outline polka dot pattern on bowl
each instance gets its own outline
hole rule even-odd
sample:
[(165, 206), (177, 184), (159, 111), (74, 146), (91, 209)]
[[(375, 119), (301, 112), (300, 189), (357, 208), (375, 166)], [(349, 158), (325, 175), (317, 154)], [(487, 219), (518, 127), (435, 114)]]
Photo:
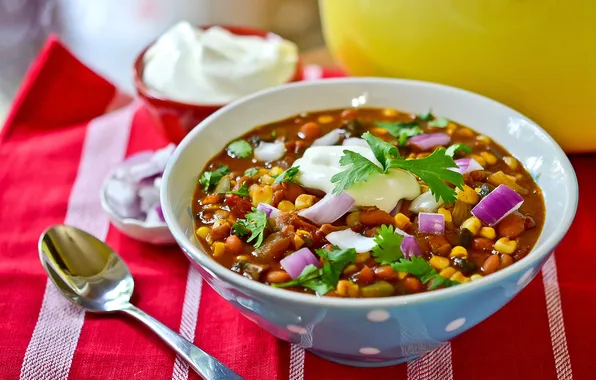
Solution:
[(367, 313), (367, 319), (371, 322), (383, 322), (389, 319), (390, 315), (388, 311), (380, 309), (376, 309), (378, 310), (371, 310), (371, 311)]
[(445, 331), (448, 332), (452, 332), (460, 328), (465, 324), (466, 320), (466, 319), (462, 317), (454, 320), (451, 322), (445, 327)]
[(359, 352), (364, 355), (376, 355), (380, 353), (380, 350), (376, 348), (370, 347), (364, 347), (360, 349)]

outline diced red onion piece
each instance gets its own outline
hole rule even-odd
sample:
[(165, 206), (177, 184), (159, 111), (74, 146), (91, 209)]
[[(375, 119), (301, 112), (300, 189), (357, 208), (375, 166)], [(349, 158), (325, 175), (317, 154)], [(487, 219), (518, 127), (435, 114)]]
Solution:
[(413, 236), (406, 234), (403, 239), (400, 247), (406, 259), (410, 259), (411, 257), (416, 256), (421, 257), (422, 253), (419, 245), (417, 241)]
[(341, 249), (345, 249), (354, 248), (357, 253), (367, 252), (371, 250), (376, 244), (373, 238), (369, 238), (361, 235), (357, 233), (350, 229), (346, 229), (339, 231), (333, 232), (327, 235), (326, 234), (326, 239), (332, 244), (337, 246)]
[(409, 138), (408, 144), (416, 146), (423, 150), (426, 150), (438, 146), (443, 146), (447, 145), (450, 141), (450, 136), (444, 133), (432, 133), (430, 134), (422, 134)]
[(334, 129), (325, 135), (315, 140), (312, 144), (312, 146), (331, 146), (337, 144), (340, 138), (340, 133), (338, 129)]
[(484, 170), (484, 169), (475, 159), (471, 158), (464, 158), (453, 161), (459, 166), (456, 168), (447, 168), (450, 170), (457, 172), (461, 174), (465, 174), (474, 171), (480, 170)]
[(507, 186), (503, 184), (501, 184), (490, 193), (480, 200), (480, 201), (471, 211), (471, 213), (484, 223), (490, 226), (494, 226), (507, 216), (517, 210), (518, 210), (524, 201), (523, 197)]
[(444, 223), (445, 223), (443, 214), (422, 212), (418, 214), (418, 228), (420, 232), (441, 235), (439, 234), (444, 234)]
[(254, 149), (254, 156), (257, 160), (265, 162), (274, 161), (280, 159), (285, 155), (286, 151), (285, 143), (281, 142), (274, 142), (272, 143), (261, 141), (259, 145)]
[(160, 214), (161, 208), (158, 211), (158, 207), (154, 207), (146, 212), (145, 223), (148, 225), (160, 225), (164, 223), (163, 216), (163, 214)]
[(315, 265), (316, 267), (320, 267), (320, 263), (317, 257), (307, 248), (301, 248), (301, 249), (291, 254), (280, 261), (280, 263), (285, 271), (289, 274), (292, 279), (297, 278), (308, 265)]
[(391, 211), (390, 214), (391, 216), (395, 216), (400, 210), (403, 203), (403, 199), (400, 199), (396, 205)]
[(109, 178), (107, 184), (106, 183), (105, 194), (106, 201), (116, 214), (122, 218), (138, 218), (142, 216), (142, 211), (140, 207), (140, 199), (137, 197), (135, 185), (115, 178)]
[(422, 212), (434, 212), (445, 203), (441, 197), (437, 202), (435, 197), (430, 190), (423, 193), (413, 200), (409, 208), (409, 211), (417, 213)]
[(299, 212), (299, 215), (311, 221), (316, 224), (321, 225), (327, 223), (332, 223), (351, 210), (355, 203), (355, 201), (347, 192), (343, 191), (337, 195), (330, 193), (326, 194), (323, 198), (312, 206)]
[(159, 218), (162, 222), (165, 222), (165, 219), (162, 208), (160, 204), (159, 203), (155, 209)]
[(268, 218), (276, 218), (279, 214), (280, 210), (276, 208), (275, 207), (265, 203), (259, 203), (257, 206), (257, 210), (263, 212), (267, 215)]
[(364, 139), (360, 138), (352, 137), (354, 138), (348, 138), (343, 141), (342, 145), (345, 146), (358, 146), (369, 147), (368, 143)]
[(159, 188), (152, 186), (145, 186), (138, 188), (137, 193), (140, 200), (140, 205), (141, 211), (146, 213), (150, 210), (155, 208), (160, 202), (160, 193)]

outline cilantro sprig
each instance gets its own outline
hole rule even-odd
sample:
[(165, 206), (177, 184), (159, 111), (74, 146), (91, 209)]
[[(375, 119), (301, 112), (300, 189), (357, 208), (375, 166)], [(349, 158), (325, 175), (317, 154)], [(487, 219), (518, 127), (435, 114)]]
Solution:
[(449, 122), (449, 121), (447, 118), (441, 117), (428, 122), (428, 126), (441, 128), (445, 128), (448, 126)]
[(394, 232), (393, 226), (382, 225), (381, 227), (377, 229), (377, 235), (375, 235), (374, 240), (377, 245), (372, 248), (372, 255), (379, 264), (386, 265), (395, 262), (404, 257), (403, 253), (401, 250), (401, 244), (404, 237)]
[(245, 140), (236, 140), (228, 145), (228, 147), (226, 148), (229, 155), (234, 158), (247, 158), (253, 153), (253, 149), (249, 142)]
[(421, 257), (414, 256), (409, 260), (403, 258), (396, 262), (391, 264), (392, 268), (397, 272), (405, 272), (413, 275), (420, 279), (423, 284), (425, 284), (432, 281), (428, 289), (433, 290), (441, 286), (450, 287), (460, 283), (443, 277), (432, 267), (428, 261)]
[(267, 226), (267, 214), (254, 208), (253, 208), (252, 212), (246, 214), (245, 219), (239, 219), (234, 223), (233, 228), (235, 233), (240, 236), (246, 235), (250, 232), (251, 234), (247, 241), (248, 242), (255, 240), (254, 247), (257, 248), (262, 244)]
[(456, 152), (461, 151), (468, 153), (472, 153), (472, 148), (465, 144), (457, 143), (450, 146), (446, 149), (445, 154), (451, 157), (453, 157), (454, 156)]
[(258, 174), (259, 173), (259, 169), (254, 167), (247, 169), (246, 170), (244, 174), (248, 176), (252, 177)]
[(408, 138), (416, 136), (424, 133), (417, 122), (378, 122), (374, 124), (378, 127), (387, 130), (389, 134), (398, 139), (400, 146), (405, 146)]
[(224, 176), (230, 173), (229, 167), (225, 165), (220, 165), (218, 168), (212, 171), (204, 171), (199, 179), (200, 186), (201, 185), (205, 191), (209, 191), (211, 187), (216, 185), (221, 179)]
[(284, 288), (298, 286), (305, 287), (314, 291), (321, 296), (336, 288), (338, 282), (342, 272), (346, 266), (355, 262), (356, 252), (354, 248), (346, 249), (341, 249), (333, 245), (331, 252), (324, 249), (317, 249), (315, 252), (326, 261), (321, 269), (311, 264), (305, 267), (299, 277), (291, 281), (280, 284), (271, 284), (275, 287)]
[(247, 186), (246, 183), (242, 183), (242, 185), (238, 189), (233, 191), (229, 191), (228, 194), (232, 194), (237, 195), (241, 197), (248, 197), (249, 195), (249, 191)]
[(296, 176), (299, 172), (299, 166), (294, 166), (289, 168), (277, 176), (274, 182), (274, 184), (278, 184), (284, 182), (293, 182)]

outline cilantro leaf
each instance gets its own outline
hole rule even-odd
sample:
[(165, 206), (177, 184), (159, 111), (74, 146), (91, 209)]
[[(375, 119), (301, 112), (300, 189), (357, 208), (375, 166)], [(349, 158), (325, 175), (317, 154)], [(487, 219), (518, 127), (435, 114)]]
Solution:
[(244, 140), (238, 140), (228, 144), (227, 151), (230, 156), (234, 158), (246, 158), (251, 155), (253, 151), (252, 147), (248, 141)]
[(381, 139), (376, 137), (370, 133), (367, 132), (362, 135), (362, 137), (367, 143), (371, 149), (376, 158), (382, 165), (385, 171), (389, 160), (400, 156), (397, 147)]
[(417, 122), (377, 122), (376, 124), (377, 126), (386, 130), (393, 136), (398, 138), (400, 146), (406, 145), (408, 138), (424, 133), (424, 132), (420, 127)]
[(258, 174), (259, 170), (259, 169), (254, 167), (246, 170), (244, 174), (248, 176), (252, 177)]
[(247, 197), (249, 196), (249, 192), (246, 183), (243, 183), (239, 189), (234, 191), (229, 191), (228, 194), (233, 194), (237, 195), (241, 197)]
[(459, 143), (455, 144), (453, 144), (446, 149), (445, 154), (451, 157), (453, 157), (456, 152), (459, 151), (463, 151), (467, 153), (468, 153), (472, 152), (472, 148), (467, 145)]
[(456, 191), (449, 187), (443, 180), (460, 188), (463, 188), (463, 177), (460, 173), (447, 169), (457, 167), (452, 158), (446, 155), (444, 148), (438, 148), (429, 156), (424, 158), (412, 160), (407, 160), (402, 158), (392, 159), (387, 168), (398, 168), (409, 171), (417, 176), (425, 182), (432, 192), (437, 202), (441, 197), (447, 205), (456, 201)]
[(347, 150), (343, 150), (344, 155), (340, 159), (340, 165), (345, 166), (352, 165), (345, 170), (336, 174), (331, 178), (331, 182), (337, 184), (333, 190), (333, 194), (338, 194), (345, 189), (349, 188), (357, 182), (364, 182), (371, 174), (383, 172), (378, 166), (363, 156), (357, 153)]
[(233, 231), (236, 236), (241, 236), (239, 237), (245, 236), (251, 233), (252, 232), (241, 224), (237, 222), (235, 222), (232, 227)]
[(245, 219), (239, 219), (234, 225), (238, 224), (251, 232), (251, 235), (247, 241), (248, 242), (255, 240), (254, 247), (257, 248), (262, 244), (264, 238), (264, 234), (267, 226), (267, 213), (260, 211), (253, 207), (253, 211), (245, 215)]
[(278, 184), (284, 182), (292, 182), (299, 171), (299, 166), (294, 166), (289, 168), (277, 176), (274, 182), (274, 184)]
[(220, 165), (216, 170), (212, 171), (207, 171), (203, 172), (199, 180), (200, 185), (202, 185), (205, 191), (209, 191), (210, 188), (215, 185), (220, 181), (222, 177), (230, 173), (228, 166), (224, 165)]
[(320, 295), (325, 295), (329, 290), (327, 284), (324, 283), (321, 278), (322, 276), (322, 269), (317, 268), (314, 264), (308, 264), (303, 270), (299, 276), (295, 279), (291, 281), (285, 283), (277, 284), (272, 284), (273, 287), (283, 288), (292, 287), (298, 287), (300, 286), (305, 287), (314, 291)]
[(425, 114), (421, 114), (417, 116), (419, 120), (424, 121), (429, 121), (433, 119), (434, 117), (434, 115), (432, 113), (432, 109), (428, 109), (430, 110), (426, 113)]
[(432, 282), (429, 287), (430, 288), (427, 289), (432, 290), (436, 289), (442, 285), (445, 287), (449, 287), (457, 285), (459, 285), (459, 282), (451, 280), (452, 279), (442, 277), (438, 273), (431, 278)]
[(428, 126), (441, 128), (445, 128), (448, 126), (449, 122), (450, 121), (446, 118), (442, 117), (443, 118), (438, 118), (428, 122)]
[(374, 238), (374, 242), (378, 245), (372, 248), (372, 254), (377, 262), (386, 265), (397, 261), (403, 257), (403, 253), (401, 250), (401, 244), (404, 237), (394, 232), (393, 226), (382, 225), (381, 227), (377, 229), (377, 234)]
[(460, 284), (458, 282), (442, 277), (424, 258), (414, 256), (409, 260), (403, 258), (398, 262), (391, 264), (392, 268), (397, 272), (405, 272), (413, 275), (420, 279), (423, 284), (425, 284), (432, 281), (428, 289), (433, 290), (441, 286), (449, 287)]

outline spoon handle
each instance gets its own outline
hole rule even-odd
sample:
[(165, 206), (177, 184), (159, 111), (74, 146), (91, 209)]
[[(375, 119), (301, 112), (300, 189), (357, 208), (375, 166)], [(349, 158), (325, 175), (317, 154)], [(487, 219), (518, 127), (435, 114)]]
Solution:
[(242, 377), (237, 374), (213, 357), (197, 347), (163, 324), (148, 314), (131, 304), (127, 304), (121, 311), (141, 321), (165, 341), (169, 346), (175, 350), (178, 355), (188, 363), (190, 367), (206, 380), (229, 380), (238, 379), (242, 380)]

